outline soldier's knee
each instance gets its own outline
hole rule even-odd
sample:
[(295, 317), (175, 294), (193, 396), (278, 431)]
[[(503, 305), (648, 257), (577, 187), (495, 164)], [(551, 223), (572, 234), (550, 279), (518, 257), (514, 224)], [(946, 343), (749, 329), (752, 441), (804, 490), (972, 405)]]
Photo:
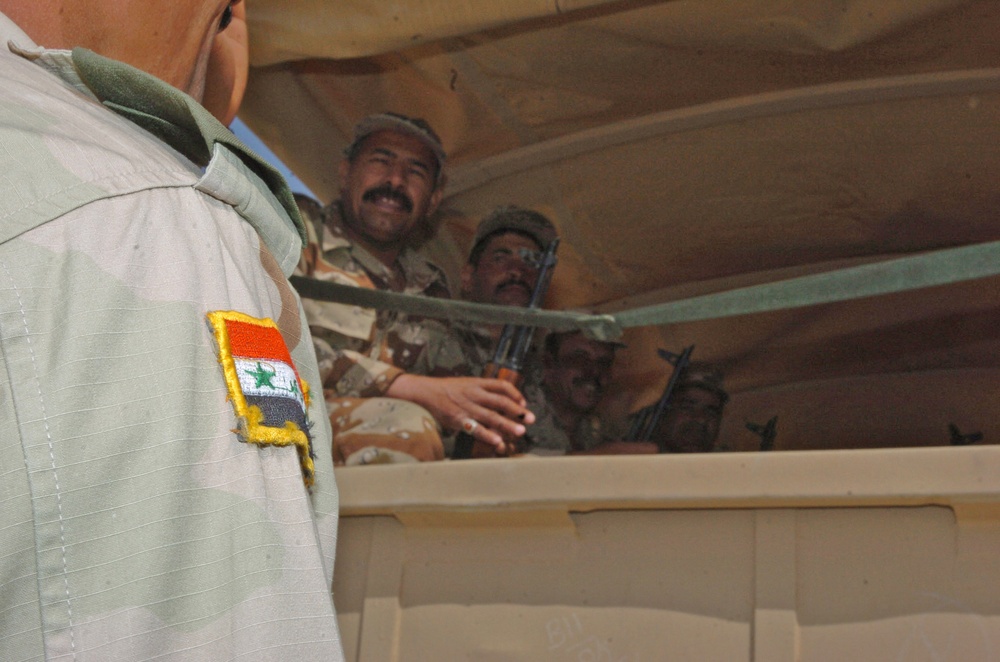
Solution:
[(435, 461), (444, 459), (444, 446), (439, 428), (431, 414), (421, 407), (410, 402), (386, 398), (370, 398), (366, 399), (343, 399), (330, 403), (330, 416), (334, 434), (333, 447), (334, 463), (338, 465), (359, 464), (395, 463), (403, 461)]

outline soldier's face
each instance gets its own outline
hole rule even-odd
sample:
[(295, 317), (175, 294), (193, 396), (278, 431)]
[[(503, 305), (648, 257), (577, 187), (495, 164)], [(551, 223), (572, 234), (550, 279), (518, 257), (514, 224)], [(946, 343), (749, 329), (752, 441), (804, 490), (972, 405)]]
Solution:
[(611, 376), (615, 350), (613, 346), (588, 339), (581, 334), (574, 334), (564, 338), (560, 343), (558, 353), (553, 362), (551, 357), (547, 358), (544, 379), (547, 396), (557, 405), (574, 411), (580, 414), (587, 414), (593, 411), (601, 401)]
[(539, 274), (538, 267), (525, 260), (521, 252), (525, 250), (538, 254), (539, 248), (533, 239), (519, 233), (509, 232), (488, 239), (477, 265), (466, 264), (462, 272), (463, 296), (469, 300), (481, 303), (524, 307), (528, 305)]
[(384, 129), (368, 136), (353, 161), (344, 161), (340, 166), (342, 210), (347, 229), (363, 241), (379, 248), (392, 248), (404, 245), (420, 222), (435, 211), (440, 203), (442, 191), (435, 185), (436, 159), (431, 149), (416, 137)]
[(82, 45), (108, 57), (126, 62), (153, 75), (201, 100), (203, 94), (209, 56), (213, 42), (230, 7), (237, 3), (230, 0), (173, 0), (169, 6), (148, 0), (81, 0), (64, 4), (65, 10), (58, 18), (64, 25), (72, 25), (73, 46)]
[(679, 453), (711, 452), (714, 447), (721, 421), (723, 406), (720, 396), (705, 389), (689, 388), (676, 392), (672, 398), (668, 408), (654, 432), (654, 441), (664, 439), (668, 452)]

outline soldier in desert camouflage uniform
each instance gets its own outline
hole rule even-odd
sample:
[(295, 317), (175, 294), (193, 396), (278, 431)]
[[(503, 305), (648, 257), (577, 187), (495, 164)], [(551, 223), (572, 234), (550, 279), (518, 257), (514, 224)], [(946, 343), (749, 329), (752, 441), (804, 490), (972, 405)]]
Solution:
[[(579, 332), (550, 334), (544, 338), (542, 353), (533, 348), (524, 361), (522, 391), (536, 419), (518, 445), (521, 451), (534, 455), (561, 455), (569, 453), (632, 453), (640, 451), (635, 445), (624, 445), (604, 439), (600, 420), (594, 413), (610, 379), (614, 353), (621, 343), (589, 340)], [(536, 252), (545, 248), (556, 236), (556, 229), (545, 216), (537, 212), (514, 206), (504, 206), (494, 210), (482, 220), (477, 228), (467, 263), (462, 270), (462, 298), (479, 303), (518, 306), (528, 305), (539, 271), (521, 255), (522, 251)], [(458, 322), (452, 325), (452, 334), (439, 343), (433, 341), (424, 353), (427, 359), (421, 369), (433, 374), (479, 374), (491, 358), (503, 327)], [(472, 454), (479, 458), (495, 454), (478, 443)]]
[[(652, 432), (649, 444), (638, 442), (635, 446), (652, 446), (645, 452), (656, 452), (661, 446), (666, 453), (701, 453), (717, 451), (716, 443), (720, 430), (725, 406), (730, 397), (725, 389), (723, 372), (716, 366), (703, 362), (690, 362), (681, 373), (666, 408)], [(642, 419), (651, 411), (653, 404), (628, 416), (629, 427), (637, 419)]]
[[(614, 353), (621, 343), (593, 341), (574, 331), (545, 336), (541, 353), (534, 346), (525, 359), (522, 391), (536, 419), (518, 445), (521, 451), (534, 455), (560, 455), (579, 452), (607, 453), (634, 452), (634, 446), (619, 447), (603, 438), (600, 421), (594, 412), (609, 381)], [(537, 252), (544, 249), (557, 235), (553, 224), (541, 213), (515, 206), (503, 206), (494, 210), (482, 220), (477, 228), (467, 263), (462, 270), (462, 298), (479, 303), (518, 306), (528, 305), (539, 271), (521, 255), (521, 251)], [(428, 357), (425, 369), (432, 374), (479, 374), (491, 358), (503, 327), (458, 322), (452, 325), (452, 333), (444, 342), (431, 344), (424, 355)], [(477, 457), (492, 456), (490, 451), (479, 443), (472, 453)]]
[[(378, 311), (337, 303), (306, 300), (305, 308), (316, 342), (326, 398), (334, 431), (334, 460), (339, 464), (443, 459), (442, 432), (465, 428), (488, 445), (503, 445), (501, 433), (517, 437), (525, 432), (520, 420), (533, 421), (518, 390), (501, 380), (464, 377), (428, 377), (417, 369), (428, 344), (446, 328), (437, 322), (389, 310)], [(355, 128), (355, 137), (340, 168), (341, 198), (326, 209), (320, 222), (311, 224), (310, 238), (300, 266), (301, 275), (342, 284), (433, 297), (450, 297), (449, 288), (443, 272), (411, 247), (417, 236), (422, 236), (427, 219), (437, 208), (443, 195), (445, 154), (437, 136), (424, 121), (390, 113), (367, 117)]]
[(238, 8), (228, 0), (176, 0), (168, 6), (146, 0), (0, 0), (0, 158), (4, 175), (0, 188), (0, 470), (3, 496), (0, 500), (0, 660), (186, 660), (281, 659), (334, 661), (343, 659), (331, 594), (337, 514), (329, 429), (320, 399), (308, 397), (319, 376), (302, 308), (287, 279), (301, 254), (304, 229), (280, 175), (249, 152), (199, 104), (212, 42)]
[[(545, 249), (557, 235), (555, 227), (545, 216), (537, 212), (515, 206), (503, 206), (495, 209), (482, 220), (477, 227), (468, 259), (461, 272), (462, 298), (473, 302), (496, 305), (527, 306), (540, 273), (530, 257), (525, 255), (525, 251), (536, 255)], [(437, 375), (479, 375), (494, 353), (502, 327), (468, 323), (457, 321), (452, 323), (448, 334), (430, 336), (427, 347), (415, 369), (423, 374)], [(525, 363), (525, 383), (537, 378), (538, 363), (530, 354)], [(451, 448), (453, 439), (445, 439), (446, 447)]]
[[(461, 272), (461, 295), (464, 300), (493, 305), (524, 306), (528, 304), (538, 276), (538, 269), (522, 251), (528, 251), (536, 255), (545, 249), (557, 235), (555, 228), (545, 216), (537, 212), (515, 206), (503, 206), (495, 209), (482, 219), (477, 227), (467, 261)], [(421, 368), (429, 374), (479, 374), (494, 352), (502, 327), (468, 323), (458, 321), (451, 324), (452, 343), (432, 343)]]
[(588, 339), (581, 332), (551, 333), (546, 337), (542, 353), (542, 367), (540, 377), (525, 386), (525, 395), (536, 416), (536, 421), (525, 436), (528, 453), (536, 455), (558, 455), (582, 453), (607, 454), (630, 451), (630, 447), (617, 451), (618, 444), (607, 440), (602, 429), (602, 422), (595, 412), (610, 381), (615, 353), (622, 344)]

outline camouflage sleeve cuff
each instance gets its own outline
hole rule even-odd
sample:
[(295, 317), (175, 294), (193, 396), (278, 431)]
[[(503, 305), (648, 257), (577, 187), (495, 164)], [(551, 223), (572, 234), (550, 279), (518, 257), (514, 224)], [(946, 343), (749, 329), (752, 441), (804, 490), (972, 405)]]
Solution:
[(351, 350), (342, 350), (334, 363), (332, 373), (337, 376), (334, 384), (335, 396), (340, 397), (376, 397), (384, 395), (390, 385), (403, 371), (395, 366), (373, 359)]
[(406, 372), (403, 370), (394, 366), (390, 366), (388, 371), (385, 374), (386, 379), (380, 383), (380, 387), (378, 395), (384, 395), (391, 385), (398, 377)]

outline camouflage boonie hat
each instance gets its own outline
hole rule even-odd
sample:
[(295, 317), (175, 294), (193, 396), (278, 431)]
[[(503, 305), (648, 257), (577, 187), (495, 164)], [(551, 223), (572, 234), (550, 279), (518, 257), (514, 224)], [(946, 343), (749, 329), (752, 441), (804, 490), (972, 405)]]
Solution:
[(365, 117), (354, 127), (354, 138), (350, 145), (344, 150), (344, 154), (349, 160), (355, 154), (363, 140), (373, 133), (384, 130), (389, 130), (415, 137), (422, 141), (433, 153), (437, 160), (437, 181), (441, 181), (446, 160), (446, 155), (439, 136), (425, 120), (390, 112), (384, 112)]
[(511, 231), (524, 234), (532, 238), (538, 245), (541, 250), (545, 250), (558, 235), (554, 225), (543, 215), (534, 211), (512, 205), (498, 207), (481, 220), (477, 228), (472, 245), (472, 249), (474, 253), (480, 243), (493, 234), (505, 231)]
[(724, 375), (718, 367), (702, 362), (691, 362), (682, 372), (677, 383), (677, 389), (694, 388), (701, 388), (719, 396), (722, 406), (727, 403), (729, 396), (723, 387)]

